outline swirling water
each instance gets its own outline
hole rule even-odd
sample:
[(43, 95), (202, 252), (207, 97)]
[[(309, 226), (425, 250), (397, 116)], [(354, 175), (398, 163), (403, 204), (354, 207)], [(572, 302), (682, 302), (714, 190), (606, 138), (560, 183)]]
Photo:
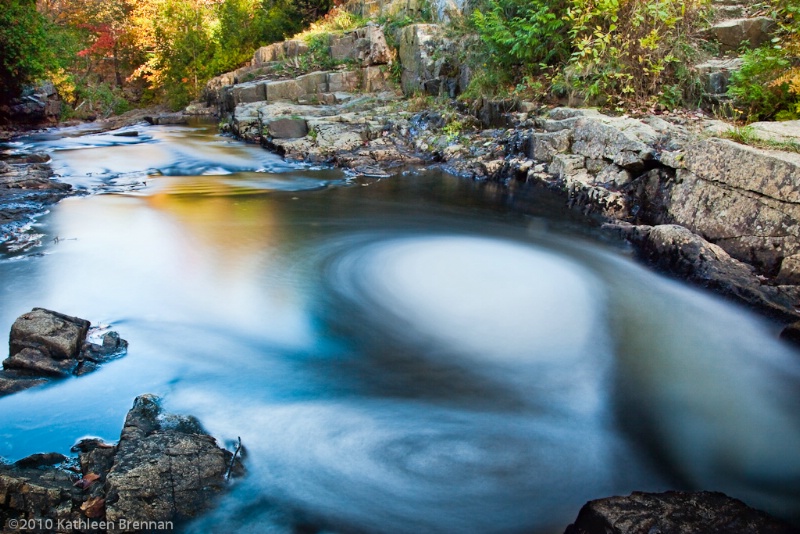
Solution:
[(146, 392), (162, 395), (167, 410), (193, 414), (223, 443), (243, 438), (248, 473), (211, 512), (185, 529), (194, 532), (291, 532), (304, 528), (338, 532), (561, 532), (586, 500), (636, 490), (715, 489), (797, 522), (800, 512), (800, 353), (776, 340), (777, 326), (717, 297), (657, 275), (632, 261), (624, 245), (607, 241), (591, 224), (565, 212), (544, 190), (504, 190), (434, 172), (408, 172), (383, 180), (350, 178), (335, 170), (300, 168), (260, 149), (216, 136), (210, 127), (140, 127), (136, 137), (58, 131), (19, 141), (11, 150), (47, 150), (63, 179), (97, 194), (67, 199), (38, 221), (36, 230), (50, 237), (37, 256), (5, 255), (0, 260), (0, 331), (8, 331), (16, 316), (38, 305), (110, 325), (130, 342), (130, 354), (95, 373), (0, 399), (0, 455), (10, 460), (41, 451), (67, 451), (76, 440), (89, 434), (114, 441), (134, 397)]

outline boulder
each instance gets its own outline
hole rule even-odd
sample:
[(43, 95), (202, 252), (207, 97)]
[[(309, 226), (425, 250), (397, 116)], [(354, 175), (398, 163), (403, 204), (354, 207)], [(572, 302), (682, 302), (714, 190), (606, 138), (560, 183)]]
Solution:
[(635, 492), (628, 496), (610, 497), (589, 502), (581, 509), (575, 522), (567, 527), (564, 534), (705, 534), (714, 533), (747, 534), (787, 534), (796, 533), (797, 529), (761, 511), (750, 508), (743, 502), (717, 492), (691, 492), (669, 491), (664, 493), (651, 493)]
[(265, 94), (265, 100), (269, 102), (282, 101), (295, 101), (300, 97), (306, 94), (305, 90), (294, 80), (284, 80), (282, 81), (273, 81), (265, 84), (266, 93)]
[(800, 175), (800, 155), (796, 154), (758, 149), (725, 140), (713, 138), (686, 145), (683, 161), (684, 168), (677, 171), (676, 182), (669, 193), (667, 210), (669, 221), (683, 225), (722, 247), (735, 258), (754, 264), (765, 273), (774, 276), (780, 271), (783, 258), (800, 253), (800, 189), (798, 179)]
[(650, 127), (638, 121), (623, 119), (611, 119), (581, 118), (575, 124), (572, 151), (576, 154), (595, 159), (605, 159), (623, 168), (633, 171), (644, 169), (647, 163), (654, 159), (655, 151), (648, 143), (654, 142), (659, 136), (657, 132)]
[(721, 53), (736, 51), (744, 45), (754, 49), (770, 41), (772, 35), (777, 28), (775, 20), (769, 17), (762, 16), (750, 18), (731, 19), (715, 24), (706, 31), (706, 36), (718, 42)]
[(749, 125), (750, 131), (756, 136), (764, 140), (778, 142), (800, 144), (800, 120), (791, 120), (793, 121), (770, 122), (757, 122)]
[(91, 324), (87, 320), (40, 308), (34, 308), (31, 312), (21, 315), (11, 327), (9, 357), (3, 361), (3, 369), (0, 373), (0, 396), (9, 394), (46, 383), (49, 379), (80, 375), (95, 370), (98, 365), (125, 354), (127, 350), (127, 342), (119, 337), (116, 332), (107, 332), (103, 335), (101, 344), (92, 343), (87, 338)]
[(288, 139), (305, 137), (308, 133), (308, 126), (306, 120), (299, 118), (288, 118), (284, 117), (271, 120), (266, 123), (266, 132), (271, 138)]
[(337, 62), (346, 61), (354, 61), (365, 67), (390, 63), (392, 57), (392, 53), (387, 44), (382, 27), (371, 24), (333, 38), (330, 45), (330, 54), (332, 59)]
[(235, 104), (255, 102), (266, 100), (265, 82), (248, 82), (246, 83), (238, 84), (233, 87), (233, 95)]
[(194, 418), (179, 416), (164, 416), (159, 399), (152, 395), (142, 395), (136, 399), (126, 419), (114, 457), (113, 464), (106, 478), (107, 483), (105, 516), (107, 521), (179, 521), (195, 517), (209, 509), (214, 499), (226, 489), (229, 469), (234, 468), (233, 476), (242, 474), (241, 464), (234, 461), (231, 453), (218, 447), (214, 438), (206, 434)]
[(338, 71), (336, 72), (329, 72), (327, 75), (328, 92), (332, 93), (341, 92), (352, 92), (359, 89), (361, 81), (360, 73), (355, 71)]
[(572, 135), (568, 129), (554, 132), (533, 133), (531, 140), (531, 149), (528, 156), (538, 162), (551, 162), (556, 154), (564, 153), (568, 151), (571, 145)]
[(440, 43), (442, 31), (440, 26), (432, 24), (412, 24), (401, 29), (399, 36), (399, 44), (398, 53), (400, 62), (402, 66), (401, 79), (401, 88), (407, 96), (425, 90), (425, 83), (437, 79), (435, 55), (440, 48)]
[(35, 308), (31, 311), (22, 315), (12, 324), (10, 336), (10, 353), (12, 357), (24, 349), (30, 349), (40, 353), (45, 356), (55, 360), (74, 359), (77, 355), (87, 334), (90, 325), (89, 321), (69, 316), (41, 308)]
[[(9, 465), (0, 465), (0, 517), (6, 527), (9, 520), (53, 519), (54, 527), (46, 530), (61, 533), (75, 532), (73, 525), (81, 523), (81, 532), (127, 532), (140, 531), (135, 523), (157, 526), (157, 530), (173, 530), (180, 522), (200, 515), (212, 506), (216, 497), (228, 488), (228, 478), (241, 476), (244, 470), (239, 457), (219, 447), (194, 418), (163, 413), (159, 399), (152, 395), (141, 395), (127, 415), (118, 445), (113, 446), (96, 439), (82, 439), (72, 450), (78, 454), (77, 462), (57, 453), (36, 454)], [(113, 527), (103, 526), (103, 522), (114, 522)], [(79, 466), (79, 473), (73, 473), (64, 466), (74, 470)]]

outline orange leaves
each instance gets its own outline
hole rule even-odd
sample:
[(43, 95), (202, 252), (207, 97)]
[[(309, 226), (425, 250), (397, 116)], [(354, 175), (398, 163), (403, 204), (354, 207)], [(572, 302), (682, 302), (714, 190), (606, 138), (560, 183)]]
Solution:
[(99, 518), (105, 516), (105, 499), (100, 497), (91, 497), (79, 507), (86, 517), (93, 519)]

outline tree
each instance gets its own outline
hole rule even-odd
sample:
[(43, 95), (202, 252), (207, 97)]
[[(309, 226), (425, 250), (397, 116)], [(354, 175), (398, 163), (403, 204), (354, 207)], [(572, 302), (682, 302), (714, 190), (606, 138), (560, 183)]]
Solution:
[(0, 58), (0, 97), (4, 100), (19, 96), (24, 85), (32, 83), (45, 75), (55, 62), (54, 56), (47, 45), (47, 21), (37, 12), (34, 0), (0, 0)]

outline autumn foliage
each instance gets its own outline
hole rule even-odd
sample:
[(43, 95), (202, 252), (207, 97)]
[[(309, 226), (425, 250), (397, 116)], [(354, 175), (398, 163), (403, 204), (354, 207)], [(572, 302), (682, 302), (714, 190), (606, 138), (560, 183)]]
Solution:
[(67, 111), (77, 115), (105, 115), (123, 110), (130, 104), (163, 102), (179, 108), (195, 97), (208, 78), (239, 66), (250, 57), (255, 48), (279, 40), (302, 29), (303, 25), (325, 14), (333, 4), (333, 0), (40, 0), (0, 0), (0, 44), (3, 50), (1, 97), (8, 98), (20, 92), (22, 84), (45, 78), (53, 79), (69, 107)]

